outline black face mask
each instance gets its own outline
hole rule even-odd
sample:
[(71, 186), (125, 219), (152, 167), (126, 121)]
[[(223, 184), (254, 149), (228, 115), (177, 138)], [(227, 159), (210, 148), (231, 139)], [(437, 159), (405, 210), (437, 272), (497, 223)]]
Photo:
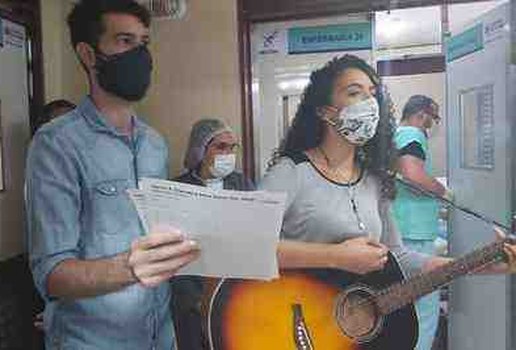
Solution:
[(152, 67), (152, 58), (150, 53), (146, 46), (141, 45), (133, 49), (119, 54), (107, 55), (97, 51), (96, 56), (97, 63), (95, 67), (97, 72), (97, 77), (99, 84), (104, 90), (117, 96), (127, 101), (139, 101), (144, 97), (150, 84)]

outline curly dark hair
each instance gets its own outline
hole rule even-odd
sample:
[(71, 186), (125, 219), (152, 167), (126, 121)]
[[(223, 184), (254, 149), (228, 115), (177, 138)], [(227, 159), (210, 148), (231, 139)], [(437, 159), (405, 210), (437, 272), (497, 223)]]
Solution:
[(357, 151), (357, 161), (363, 169), (377, 177), (380, 181), (382, 198), (394, 199), (395, 195), (394, 175), (395, 171), (396, 153), (393, 139), (395, 128), (395, 121), (393, 115), (392, 103), (385, 89), (381, 84), (380, 78), (373, 68), (362, 59), (353, 55), (345, 55), (333, 59), (324, 66), (311, 74), (309, 83), (303, 92), (301, 101), (292, 124), (280, 146), (273, 158), (272, 164), (280, 157), (302, 152), (319, 146), (323, 140), (324, 121), (319, 117), (317, 112), (319, 108), (332, 104), (331, 98), (335, 82), (339, 75), (349, 68), (356, 68), (366, 73), (377, 89), (376, 97), (380, 106), (380, 118), (376, 135)]

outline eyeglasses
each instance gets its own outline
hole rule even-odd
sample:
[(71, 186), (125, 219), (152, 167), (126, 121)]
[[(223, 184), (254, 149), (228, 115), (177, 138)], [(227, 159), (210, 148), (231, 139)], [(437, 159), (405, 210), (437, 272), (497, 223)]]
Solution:
[(435, 110), (432, 108), (425, 108), (424, 110), (423, 108), (423, 113), (424, 113), (432, 118), (432, 119), (435, 124), (439, 124), (441, 121), (441, 116), (440, 118), (439, 114), (435, 113)]
[(435, 124), (440, 124), (441, 121), (441, 117), (439, 115), (435, 114), (429, 114)]
[(238, 143), (234, 143), (216, 142), (218, 143), (213, 143), (209, 145), (209, 147), (213, 147), (216, 150), (222, 152), (235, 152), (239, 150), (240, 146)]

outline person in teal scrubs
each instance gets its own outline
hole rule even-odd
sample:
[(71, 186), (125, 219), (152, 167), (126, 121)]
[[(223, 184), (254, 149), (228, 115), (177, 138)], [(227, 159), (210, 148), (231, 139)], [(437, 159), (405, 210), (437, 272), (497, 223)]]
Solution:
[[(428, 143), (428, 134), (433, 125), (440, 121), (439, 108), (436, 102), (429, 97), (421, 95), (413, 95), (408, 101), (403, 109), (400, 125), (397, 129), (394, 137), (396, 147), (398, 151), (398, 170), (403, 177), (440, 196), (450, 196), (450, 192), (431, 175), (432, 161)], [(439, 203), (435, 199), (414, 192), (402, 185), (397, 185), (397, 197), (394, 202), (394, 214), (405, 246), (411, 250), (435, 256), (435, 242), (438, 232)], [(431, 350), (438, 323), (439, 313), (439, 291), (418, 300), (416, 306), (419, 322), (419, 337), (416, 350)]]

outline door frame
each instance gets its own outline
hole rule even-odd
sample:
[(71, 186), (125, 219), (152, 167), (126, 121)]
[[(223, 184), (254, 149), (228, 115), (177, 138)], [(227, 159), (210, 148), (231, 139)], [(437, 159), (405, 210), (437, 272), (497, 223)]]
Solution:
[(32, 132), (36, 124), (37, 116), (41, 115), (44, 103), (44, 75), (43, 60), (42, 41), (41, 14), (40, 1), (36, 0), (0, 0), (0, 17), (24, 26), (26, 29), (27, 39), (30, 46), (28, 54), (28, 85), (29, 107), (30, 115), (29, 117)]

